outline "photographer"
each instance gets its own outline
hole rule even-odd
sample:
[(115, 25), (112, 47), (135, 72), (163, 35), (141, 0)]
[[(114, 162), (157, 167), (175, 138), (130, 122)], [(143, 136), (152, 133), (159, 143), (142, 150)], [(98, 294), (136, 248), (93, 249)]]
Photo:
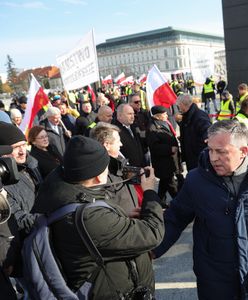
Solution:
[(12, 214), (14, 214), (17, 224), (19, 232), (22, 238), (29, 233), (33, 225), (37, 215), (31, 213), (31, 210), (34, 204), (35, 200), (36, 193), (41, 182), (42, 178), (38, 169), (38, 164), (36, 160), (31, 156), (27, 154), (26, 143), (26, 139), (24, 135), (20, 129), (13, 125), (2, 122), (0, 122), (0, 145), (8, 145), (12, 147), (13, 151), (12, 153), (4, 156), (12, 157), (16, 161), (20, 179), (17, 183), (6, 186), (5, 189), (7, 193), (8, 200), (10, 204)]
[(122, 167), (122, 163), (123, 159), (119, 156), (120, 152), (120, 148), (122, 145), (119, 134), (120, 130), (117, 126), (111, 124), (99, 122), (96, 127), (92, 129), (91, 133), (91, 137), (95, 139), (103, 145), (106, 149), (110, 157), (108, 181), (111, 183), (116, 183), (116, 185), (110, 186), (110, 190), (114, 193), (114, 197), (115, 203), (123, 208), (128, 215), (134, 210), (134, 208), (138, 206), (138, 199), (134, 187), (128, 182), (121, 182), (124, 180), (123, 176)]
[(92, 139), (81, 136), (74, 136), (69, 142), (64, 157), (64, 168), (59, 167), (46, 178), (39, 191), (37, 201), (35, 206), (36, 212), (48, 214), (69, 203), (94, 203), (100, 200), (105, 201), (111, 207), (97, 206), (86, 208), (80, 218), (84, 220), (84, 224), (90, 236), (104, 260), (104, 266), (98, 267), (95, 260), (91, 255), (82, 241), (75, 227), (75, 214), (71, 213), (52, 225), (54, 250), (61, 264), (69, 288), (75, 291), (91, 276), (95, 275), (90, 293), (90, 300), (119, 300), (138, 287), (142, 287), (146, 294), (148, 299), (152, 299), (155, 287), (152, 265), (148, 252), (160, 243), (164, 233), (163, 212), (159, 203), (159, 198), (155, 191), (155, 178), (153, 169), (149, 167), (150, 177), (142, 176), (141, 182), (144, 193), (144, 197), (140, 215), (140, 219), (130, 219), (119, 206), (115, 205), (113, 200), (109, 198), (105, 187), (107, 183), (109, 156), (105, 148), (98, 142)]
[[(9, 279), (9, 274), (12, 270), (16, 260), (16, 253), (19, 253), (20, 249), (19, 245), (13, 237), (13, 224), (15, 224), (13, 216), (11, 218), (10, 207), (8, 203), (6, 191), (3, 188), (3, 184), (8, 184), (7, 180), (2, 182), (2, 178), (5, 179), (8, 172), (4, 163), (0, 160), (0, 275), (1, 297), (3, 299), (13, 300), (17, 299), (16, 294)], [(0, 156), (10, 154), (13, 149), (9, 146), (0, 146)]]

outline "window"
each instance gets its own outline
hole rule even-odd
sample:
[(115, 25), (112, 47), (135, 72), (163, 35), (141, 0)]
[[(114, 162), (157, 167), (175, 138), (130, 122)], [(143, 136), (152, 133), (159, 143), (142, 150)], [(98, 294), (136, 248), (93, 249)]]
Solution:
[(164, 57), (167, 57), (168, 56), (168, 52), (167, 49), (164, 49)]
[(165, 69), (168, 70), (169, 68), (169, 62), (167, 61), (165, 61)]

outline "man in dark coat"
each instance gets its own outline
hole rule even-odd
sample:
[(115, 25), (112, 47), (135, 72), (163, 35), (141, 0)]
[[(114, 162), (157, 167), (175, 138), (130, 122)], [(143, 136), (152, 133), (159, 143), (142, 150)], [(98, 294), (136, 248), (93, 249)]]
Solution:
[[(3, 250), (7, 253), (6, 258), (3, 262), (4, 268), (8, 271), (8, 275), (15, 277), (21, 277), (20, 270), (21, 257), (20, 246), (20, 242), (31, 230), (37, 216), (36, 214), (31, 213), (34, 204), (37, 191), (42, 179), (38, 167), (38, 163), (34, 158), (27, 154), (26, 145), (26, 138), (20, 129), (13, 125), (2, 122), (0, 122), (0, 145), (10, 145), (13, 150), (11, 154), (5, 155), (13, 158), (17, 165), (18, 174), (20, 178), (18, 182), (4, 187), (7, 193), (7, 197), (11, 210), (11, 217), (7, 223), (2, 225), (1, 230), (5, 226), (9, 226), (8, 239), (8, 244), (1, 245), (1, 250)], [(13, 252), (13, 244), (14, 246), (14, 251)]]
[(175, 176), (180, 174), (179, 157), (179, 151), (178, 142), (176, 138), (176, 134), (171, 124), (168, 120), (167, 112), (165, 107), (157, 105), (151, 108), (151, 112), (153, 116), (148, 129), (147, 134), (147, 143), (149, 147), (151, 154), (152, 165), (155, 171), (155, 175), (160, 179), (159, 184), (158, 190), (158, 194), (160, 197), (162, 206), (165, 207), (167, 203), (166, 202), (166, 196), (167, 190), (172, 198), (174, 198), (178, 191), (178, 183)]
[(186, 166), (188, 171), (192, 169), (197, 167), (198, 163), (198, 159), (201, 152), (206, 146), (205, 141), (207, 137), (207, 130), (211, 125), (210, 119), (206, 113), (197, 107), (197, 104), (193, 103), (192, 96), (188, 94), (182, 94), (177, 99), (177, 104), (182, 114), (182, 120), (179, 125), (180, 127), (180, 137), (182, 157), (182, 161), (186, 161)]
[(194, 272), (197, 278), (198, 296), (200, 300), (213, 300), (220, 299), (231, 300), (238, 299), (243, 300), (248, 299), (248, 226), (248, 173), (248, 130), (246, 126), (234, 120), (225, 120), (214, 123), (208, 130), (208, 147), (201, 155), (198, 168), (188, 173), (183, 187), (164, 214), (165, 222), (165, 238), (158, 248), (154, 250), (154, 256), (159, 257), (173, 245), (187, 225), (193, 221), (193, 250)]
[(49, 140), (49, 144), (54, 146), (57, 150), (60, 155), (63, 156), (65, 149), (66, 142), (67, 142), (70, 136), (70, 132), (66, 131), (61, 125), (61, 113), (58, 107), (50, 107), (47, 111), (44, 116), (44, 120), (40, 121), (40, 125), (44, 127), (48, 135)]
[[(0, 238), (0, 276), (1, 296), (3, 299), (16, 300), (17, 298), (15, 291), (8, 276), (11, 272), (14, 262), (10, 260), (10, 256), (14, 256), (16, 252), (21, 250), (17, 248), (16, 243), (11, 243), (10, 237), (12, 236), (10, 223), (12, 218), (13, 222), (13, 215), (11, 216), (10, 208), (7, 200), (7, 196), (6, 192), (3, 188), (2, 178), (0, 178)], [(6, 146), (2, 145), (4, 146), (0, 146), (0, 156), (8, 154), (11, 154), (13, 150), (11, 146)], [(9, 261), (7, 263), (7, 255)], [(8, 179), (5, 183), (7, 184)], [(5, 268), (4, 263), (7, 267)], [(12, 255), (9, 254), (12, 252)]]
[(121, 151), (124, 157), (128, 159), (131, 166), (140, 167), (144, 166), (145, 162), (144, 154), (140, 139), (132, 125), (134, 121), (134, 111), (132, 107), (128, 104), (120, 104), (117, 109), (117, 120), (113, 123), (120, 128), (120, 135), (122, 144)]
[(150, 114), (147, 110), (142, 108), (141, 97), (139, 93), (135, 93), (128, 96), (128, 104), (133, 108), (134, 112), (134, 121), (132, 126), (136, 132), (140, 139), (142, 146), (144, 154), (145, 155), (147, 164), (149, 164), (149, 156), (148, 147), (146, 141), (146, 133), (150, 119)]
[[(83, 136), (74, 136), (69, 142), (64, 157), (64, 168), (58, 168), (48, 176), (39, 191), (37, 202), (36, 211), (42, 213), (49, 213), (66, 204), (75, 202), (90, 203), (103, 200), (113, 207), (114, 211), (107, 207), (94, 207), (86, 208), (82, 216), (86, 229), (103, 257), (105, 264), (105, 268), (100, 268), (93, 284), (90, 299), (99, 300), (120, 299), (120, 295), (125, 294), (134, 287), (134, 281), (138, 285), (148, 287), (154, 294), (154, 280), (151, 262), (147, 251), (160, 243), (164, 232), (162, 209), (158, 202), (158, 197), (154, 189), (155, 179), (153, 169), (149, 168), (150, 176), (146, 178), (143, 174), (141, 179), (144, 192), (144, 198), (139, 219), (129, 219), (120, 207), (115, 204), (115, 199), (111, 200), (105, 188), (107, 182), (109, 159), (106, 149), (97, 141)], [(77, 232), (74, 220), (74, 212), (66, 217), (52, 225), (54, 251), (59, 259), (69, 287), (75, 292), (96, 269), (95, 259), (90, 255)]]
[(116, 204), (123, 208), (127, 215), (133, 212), (138, 205), (138, 199), (133, 185), (129, 184), (129, 182), (122, 182), (124, 181), (122, 169), (122, 164), (123, 160), (120, 156), (120, 148), (122, 145), (119, 134), (120, 129), (116, 126), (111, 124), (100, 122), (91, 132), (91, 137), (95, 139), (101, 143), (106, 149), (110, 157), (109, 171), (108, 180), (111, 185), (109, 189), (113, 194), (114, 199), (116, 200)]

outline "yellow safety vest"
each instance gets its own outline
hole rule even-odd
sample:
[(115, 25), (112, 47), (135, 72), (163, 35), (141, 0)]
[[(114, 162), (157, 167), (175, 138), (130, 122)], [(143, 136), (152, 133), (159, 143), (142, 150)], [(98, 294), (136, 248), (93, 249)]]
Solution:
[(208, 84), (204, 83), (203, 87), (204, 89), (204, 94), (214, 92), (213, 85), (213, 83), (211, 82)]
[(240, 97), (240, 98), (236, 103), (236, 111), (238, 111), (240, 109), (242, 101), (248, 96), (248, 92), (245, 93), (245, 94)]
[(244, 115), (242, 113), (238, 113), (235, 117), (239, 122), (245, 124), (248, 129), (248, 118)]
[(221, 102), (221, 108), (220, 113), (218, 117), (218, 119), (219, 121), (229, 119), (232, 117), (228, 116), (223, 116), (221, 115), (226, 115), (231, 114), (231, 112), (229, 108), (229, 103), (230, 105), (231, 100), (227, 100), (225, 103), (223, 99)]

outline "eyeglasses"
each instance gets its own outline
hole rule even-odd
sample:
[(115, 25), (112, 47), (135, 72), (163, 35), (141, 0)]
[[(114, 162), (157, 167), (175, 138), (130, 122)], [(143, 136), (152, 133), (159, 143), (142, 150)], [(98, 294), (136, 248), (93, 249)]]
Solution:
[(135, 101), (132, 103), (136, 104), (140, 104), (142, 102), (140, 101)]
[(48, 135), (43, 135), (45, 136), (37, 137), (35, 138), (38, 140), (47, 139), (48, 137)]

